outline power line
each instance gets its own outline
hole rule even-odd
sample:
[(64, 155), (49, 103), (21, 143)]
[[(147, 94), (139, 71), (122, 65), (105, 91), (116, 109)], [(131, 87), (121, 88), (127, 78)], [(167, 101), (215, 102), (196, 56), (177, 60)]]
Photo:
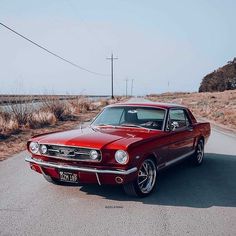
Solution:
[(55, 53), (40, 45), (32, 40), (17, 32), (11, 28), (0, 22), (0, 25), (4, 27), (12, 32), (26, 40), (31, 43), (43, 50), (56, 57), (64, 61), (65, 62), (66, 62), (75, 67), (90, 73), (101, 76), (109, 76), (108, 74), (104, 74), (92, 71), (83, 67), (82, 67), (75, 63), (71, 61), (66, 59)]

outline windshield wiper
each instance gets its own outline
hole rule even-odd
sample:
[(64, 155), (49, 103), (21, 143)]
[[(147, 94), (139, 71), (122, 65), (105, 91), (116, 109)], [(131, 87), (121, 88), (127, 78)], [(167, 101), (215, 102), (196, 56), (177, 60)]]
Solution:
[(110, 124), (100, 123), (102, 124), (91, 125), (93, 126), (102, 127), (100, 126), (111, 127), (116, 128), (116, 126)]
[(135, 127), (145, 129), (150, 131), (150, 129), (149, 128), (138, 125), (135, 124), (123, 123), (124, 124), (120, 124), (120, 126), (129, 127)]

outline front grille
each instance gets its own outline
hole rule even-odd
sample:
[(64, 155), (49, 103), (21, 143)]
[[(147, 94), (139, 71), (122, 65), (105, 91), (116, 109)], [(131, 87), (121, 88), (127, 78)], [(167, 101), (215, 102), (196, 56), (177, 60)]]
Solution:
[(41, 155), (61, 159), (71, 160), (82, 161), (94, 161), (96, 162), (101, 161), (101, 154), (100, 150), (96, 150), (98, 153), (99, 154), (97, 159), (95, 160), (94, 160), (90, 158), (90, 154), (91, 150), (95, 150), (96, 149), (91, 149), (79, 147), (64, 146), (54, 145), (41, 144), (41, 146), (44, 145), (47, 147), (47, 152)]

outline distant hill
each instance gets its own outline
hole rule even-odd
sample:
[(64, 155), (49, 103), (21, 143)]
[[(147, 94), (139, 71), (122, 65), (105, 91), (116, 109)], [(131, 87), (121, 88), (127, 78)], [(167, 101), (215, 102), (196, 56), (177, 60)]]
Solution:
[(233, 61), (230, 61), (224, 66), (205, 76), (203, 79), (199, 88), (199, 92), (213, 92), (220, 91), (231, 90), (236, 89), (236, 58), (234, 58)]

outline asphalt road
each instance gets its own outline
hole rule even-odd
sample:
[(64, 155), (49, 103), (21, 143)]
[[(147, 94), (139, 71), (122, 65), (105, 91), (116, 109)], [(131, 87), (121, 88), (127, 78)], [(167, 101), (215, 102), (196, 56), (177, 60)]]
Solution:
[(100, 187), (96, 185), (82, 186), (57, 186), (46, 182), (42, 176), (32, 171), (24, 160), (28, 153), (22, 152), (0, 163), (0, 235), (131, 235), (182, 235), (236, 235), (236, 137), (214, 130), (206, 147), (206, 154), (204, 164), (200, 167), (193, 167), (187, 162), (182, 163), (163, 172), (160, 176), (158, 190), (149, 197), (143, 199), (133, 198), (124, 195), (121, 188), (109, 186)]

